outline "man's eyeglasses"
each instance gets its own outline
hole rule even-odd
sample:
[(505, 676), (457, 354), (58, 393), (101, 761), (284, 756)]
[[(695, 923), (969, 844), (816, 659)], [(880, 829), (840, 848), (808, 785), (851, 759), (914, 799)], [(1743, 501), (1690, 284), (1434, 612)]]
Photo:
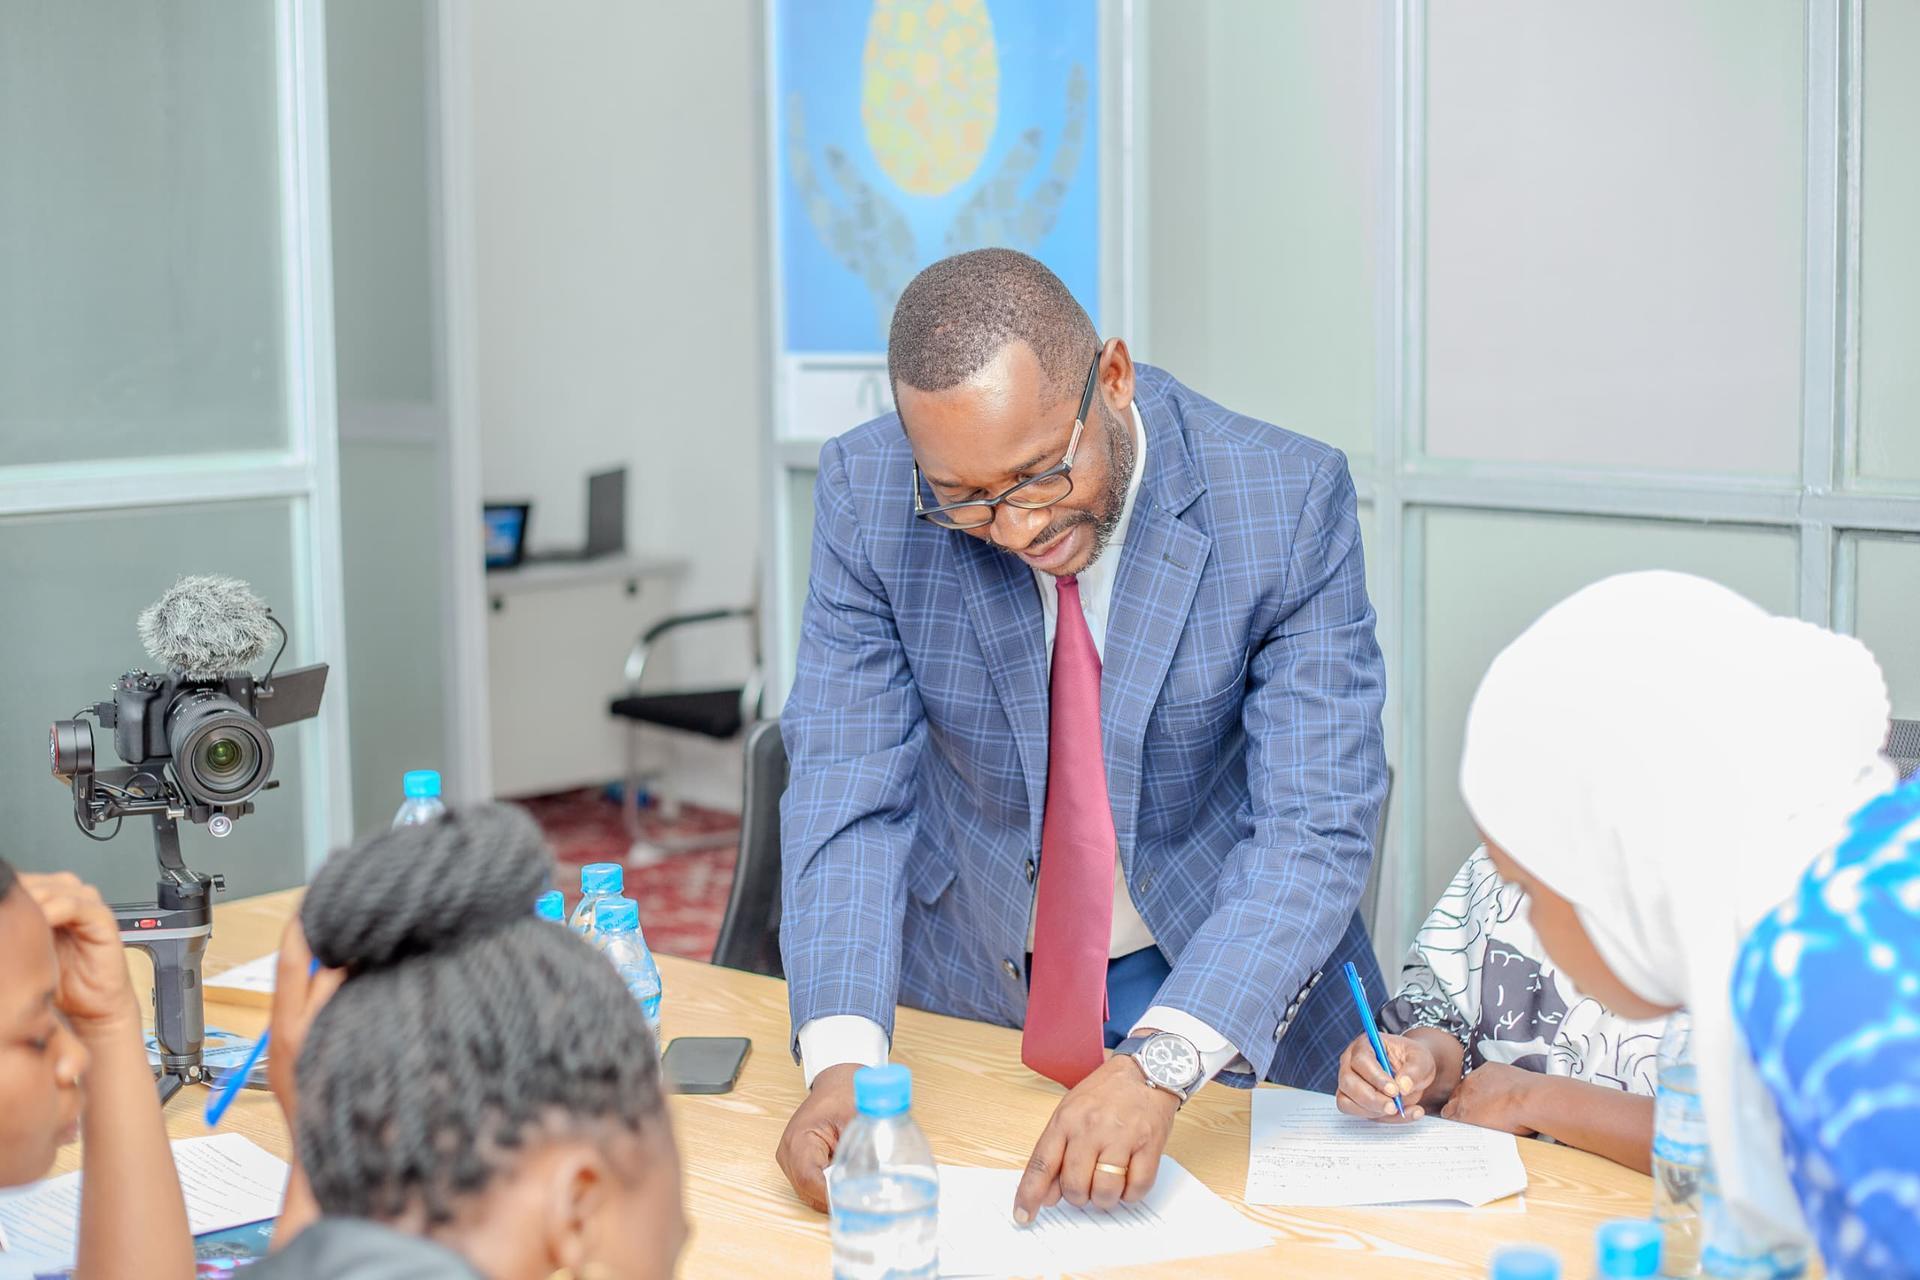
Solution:
[(1097, 349), (1085, 384), (1065, 454), (1059, 464), (1012, 486), (993, 497), (927, 507), (923, 500), (924, 479), (916, 461), (913, 471), (915, 515), (943, 527), (962, 530), (982, 527), (993, 523), (997, 506), (1002, 503), (1026, 510), (1044, 509), (1058, 503), (1073, 491), (1071, 471), (1094, 393), (1101, 352)]

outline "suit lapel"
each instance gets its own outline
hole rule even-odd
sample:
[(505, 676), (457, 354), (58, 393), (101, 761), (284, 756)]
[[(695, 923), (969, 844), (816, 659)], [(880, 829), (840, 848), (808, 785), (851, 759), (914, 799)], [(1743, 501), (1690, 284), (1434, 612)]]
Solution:
[(1012, 728), (1026, 783), (1032, 840), (1037, 844), (1044, 803), (1049, 717), (1043, 622), (1032, 573), (1023, 563), (981, 542), (966, 537), (956, 549), (965, 602), (992, 679)]
[(1121, 551), (1121, 562), (1111, 598), (1104, 650), (1101, 705), (1106, 769), (1116, 831), (1122, 849), (1131, 849), (1138, 816), (1142, 752), (1147, 725), (1182, 635), (1212, 545), (1210, 536), (1179, 518), (1206, 488), (1191, 460), (1178, 416), (1150, 370), (1136, 382), (1136, 399), (1147, 438), (1147, 468)]
[(1212, 539), (1178, 519), (1158, 504), (1144, 502), (1148, 492), (1143, 488), (1127, 539), (1110, 607), (1102, 674), (1101, 709), (1109, 793), (1120, 847), (1130, 850), (1138, 813), (1141, 756), (1147, 725), (1185, 626)]

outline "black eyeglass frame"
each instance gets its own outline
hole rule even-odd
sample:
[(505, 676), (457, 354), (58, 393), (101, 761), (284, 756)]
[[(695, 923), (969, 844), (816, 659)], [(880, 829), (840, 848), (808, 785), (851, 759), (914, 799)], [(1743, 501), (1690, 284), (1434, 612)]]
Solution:
[[(965, 500), (927, 508), (922, 501), (924, 478), (916, 461), (913, 468), (913, 491), (915, 515), (941, 528), (956, 530), (983, 528), (993, 523), (997, 507), (1003, 502), (1023, 510), (1044, 510), (1069, 497), (1073, 490), (1071, 473), (1077, 449), (1091, 405), (1104, 349), (1104, 343), (1096, 352), (1089, 370), (1067, 448), (1060, 463), (1009, 487), (994, 497)], [(1022, 503), (1014, 496), (1031, 485), (1064, 477), (1068, 486), (1060, 494), (1045, 501)], [(987, 508), (986, 519), (963, 525), (942, 521), (935, 517), (969, 506)]]

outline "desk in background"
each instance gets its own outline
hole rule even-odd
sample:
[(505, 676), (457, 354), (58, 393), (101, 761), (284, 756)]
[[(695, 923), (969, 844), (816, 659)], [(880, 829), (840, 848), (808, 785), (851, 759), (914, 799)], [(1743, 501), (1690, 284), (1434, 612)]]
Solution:
[[(1569, 1277), (1587, 1274), (1594, 1228), (1607, 1219), (1646, 1215), (1651, 1204), (1652, 1180), (1591, 1155), (1539, 1142), (1520, 1142), (1531, 1181), (1524, 1213), (1418, 1212), (1348, 1209), (1292, 1210), (1241, 1205), (1248, 1158), (1249, 1094), (1213, 1084), (1190, 1101), (1176, 1123), (1168, 1151), (1206, 1184), (1276, 1234), (1276, 1244), (1265, 1252), (1102, 1274), (1118, 1276), (1301, 1277), (1482, 1277), (1491, 1251), (1503, 1244), (1530, 1240), (1558, 1250)], [(716, 1277), (825, 1277), (830, 1271), (826, 1220), (798, 1204), (772, 1157), (776, 1143), (804, 1088), (790, 1057), (786, 988), (775, 980), (663, 956), (665, 1035), (747, 1035), (754, 1046), (736, 1090), (729, 1095), (674, 1097), (670, 1105), (685, 1166), (685, 1190), (693, 1237), (680, 1274), (688, 1280)], [(941, 1161), (1020, 1168), (1063, 1091), (1020, 1066), (1018, 1032), (903, 1008), (898, 1017), (894, 1057), (915, 1071), (915, 1113)], [(207, 966), (210, 975), (273, 950), (299, 891), (291, 891), (220, 905)], [(277, 1107), (265, 1092), (245, 1091), (223, 1124), (285, 1158), (291, 1147)], [(191, 1086), (167, 1110), (168, 1129), (176, 1137), (201, 1136), (206, 1089)], [(246, 1033), (263, 1027), (267, 1012), (208, 999), (208, 1022)], [(77, 1167), (77, 1149), (62, 1151), (58, 1171)]]
[(629, 555), (576, 561), (537, 561), (487, 574), (489, 698), (494, 795), (527, 796), (604, 783), (623, 774), (625, 729), (608, 715), (607, 702), (620, 691), (624, 660), (638, 635), (672, 610), (672, 587), (688, 569), (685, 559)]

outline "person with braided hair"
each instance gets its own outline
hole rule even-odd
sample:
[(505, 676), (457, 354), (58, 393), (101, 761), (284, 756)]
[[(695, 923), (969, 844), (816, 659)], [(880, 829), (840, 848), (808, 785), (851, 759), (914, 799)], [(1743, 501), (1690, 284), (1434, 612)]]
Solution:
[(686, 1238), (679, 1160), (665, 1107), (658, 1055), (641, 1011), (605, 960), (575, 933), (534, 917), (532, 904), (550, 881), (552, 858), (536, 825), (517, 808), (484, 804), (456, 810), (437, 822), (380, 833), (334, 855), (316, 876), (283, 940), (272, 1021), (274, 1086), (295, 1138), (295, 1166), (273, 1256), (253, 1270), (260, 1280), (439, 1280), (647, 1280), (671, 1276)]
[[(0, 1188), (22, 1184), (46, 1174), (60, 1144), (80, 1133), (85, 1138), (76, 1277), (80, 1280), (116, 1280), (120, 1277), (190, 1277), (195, 1270), (187, 1218), (144, 1046), (142, 1022), (114, 917), (95, 889), (69, 874), (21, 875), (0, 858)], [(31, 1276), (37, 1268), (0, 1250), (0, 1280)]]

